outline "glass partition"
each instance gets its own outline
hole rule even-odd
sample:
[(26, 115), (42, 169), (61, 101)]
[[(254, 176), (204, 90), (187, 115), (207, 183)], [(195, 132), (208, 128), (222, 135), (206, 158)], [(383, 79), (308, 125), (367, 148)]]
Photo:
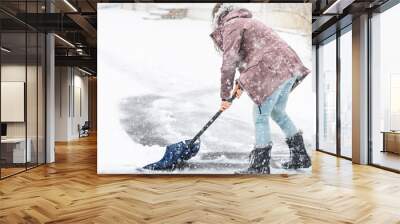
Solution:
[(38, 41), (38, 36), (36, 32), (30, 32), (30, 30), (27, 34), (27, 78), (26, 82), (27, 90), (27, 96), (26, 100), (27, 108), (26, 106), (27, 114), (27, 150), (31, 152), (30, 155), (31, 158), (27, 164), (28, 168), (36, 166), (38, 162), (38, 143), (37, 139), (38, 129), (38, 112), (38, 101), (37, 103), (38, 93), (37, 83), (38, 77), (38, 47), (37, 49)]
[(342, 156), (350, 158), (352, 157), (352, 37), (351, 26), (347, 28), (351, 30), (349, 30), (340, 36), (340, 122), (341, 120), (340, 131), (341, 136), (340, 139), (341, 144), (340, 151)]
[(26, 117), (26, 76), (27, 72), (26, 59), (27, 61), (26, 35), (25, 31), (16, 33), (1, 33), (1, 40), (2, 53), (1, 60), (1, 108), (1, 122), (2, 130), (1, 143), (2, 177), (6, 177), (25, 170), (26, 168), (26, 163), (31, 161), (31, 151), (27, 149), (26, 132), (27, 134)]
[(318, 138), (319, 150), (320, 150), (332, 153), (336, 153), (336, 83), (336, 41), (335, 37), (332, 37), (332, 40), (320, 45), (318, 49), (318, 96), (319, 101), (318, 104), (318, 115), (319, 119), (318, 126), (319, 134)]
[[(39, 136), (38, 135), (39, 130), (38, 117), (39, 101), (38, 103), (39, 93), (38, 85), (39, 67), (39, 61), (40, 57), (39, 46), (40, 39), (39, 38), (39, 32), (33, 28), (27, 27), (26, 31), (27, 39), (27, 97), (26, 101), (27, 107), (27, 145), (28, 143), (27, 150), (31, 150), (31, 158), (29, 163), (27, 163), (27, 167), (29, 168), (37, 166), (39, 157), (38, 150), (39, 150), (38, 145)], [(39, 1), (32, 1), (27, 3), (26, 12), (31, 13), (37, 13), (41, 12), (41, 4), (39, 4)], [(39, 22), (37, 20), (38, 17), (34, 17), (30, 20), (35, 24)]]
[[(1, 49), (0, 60), (0, 91), (1, 95), (0, 100), (1, 141), (0, 148), (0, 177), (1, 179), (37, 166), (37, 165), (45, 163), (45, 78), (45, 62), (46, 58), (45, 45), (46, 43), (45, 34), (36, 29), (1, 12), (0, 13), (0, 45)], [(19, 1), (16, 8), (15, 2), (1, 2), (0, 6), (6, 6), (16, 9), (16, 13), (40, 13), (44, 12), (44, 1)]]

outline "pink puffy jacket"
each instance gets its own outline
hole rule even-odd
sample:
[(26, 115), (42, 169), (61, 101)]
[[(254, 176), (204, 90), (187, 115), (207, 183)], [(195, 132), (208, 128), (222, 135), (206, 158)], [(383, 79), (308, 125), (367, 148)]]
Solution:
[(221, 90), (220, 94), (222, 99), (228, 99), (233, 88), (235, 72), (237, 67), (240, 73), (239, 82), (242, 89), (246, 91), (254, 102), (259, 105), (269, 96), (285, 81), (295, 75), (301, 76), (303, 78), (311, 72), (305, 67), (294, 50), (271, 29), (261, 22), (252, 18), (251, 12), (246, 9), (235, 9), (220, 19), (214, 32), (210, 35), (218, 47), (223, 53), (223, 63), (221, 69)]

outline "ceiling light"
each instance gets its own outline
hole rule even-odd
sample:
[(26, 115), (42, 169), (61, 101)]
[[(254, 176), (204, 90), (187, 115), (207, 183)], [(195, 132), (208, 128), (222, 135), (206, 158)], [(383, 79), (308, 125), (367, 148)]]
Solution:
[(60, 36), (56, 34), (53, 35), (65, 43), (73, 48), (75, 48), (75, 45), (74, 45), (70, 42)]
[(74, 12), (78, 12), (78, 11), (68, 0), (64, 0), (65, 4), (67, 4)]
[(76, 51), (78, 55), (83, 55), (84, 54), (83, 49), (79, 48), (77, 48)]
[(1, 47), (1, 51), (3, 51), (7, 53), (10, 53), (12, 51), (4, 47)]
[(327, 8), (322, 14), (342, 14), (344, 9), (346, 8), (354, 2), (356, 0), (337, 0)]
[(93, 75), (89, 72), (78, 67), (78, 71), (79, 70), (84, 73), (90, 76), (91, 76)]

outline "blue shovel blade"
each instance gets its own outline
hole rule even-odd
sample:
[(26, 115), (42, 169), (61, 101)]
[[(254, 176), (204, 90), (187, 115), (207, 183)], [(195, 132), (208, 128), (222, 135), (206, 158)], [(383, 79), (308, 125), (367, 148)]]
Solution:
[(194, 143), (189, 149), (189, 146), (190, 140), (186, 140), (170, 145), (167, 146), (166, 151), (164, 155), (160, 161), (147, 165), (143, 167), (144, 169), (155, 170), (172, 170), (176, 168), (185, 161), (188, 160), (193, 157), (197, 154), (200, 148), (200, 143), (199, 141)]

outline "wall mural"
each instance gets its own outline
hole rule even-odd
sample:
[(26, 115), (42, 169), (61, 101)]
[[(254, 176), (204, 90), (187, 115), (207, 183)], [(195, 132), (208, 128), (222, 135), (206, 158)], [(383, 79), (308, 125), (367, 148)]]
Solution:
[(283, 174), (307, 173), (311, 171), (311, 156), (315, 143), (315, 82), (312, 74), (311, 19), (311, 4), (292, 4), (242, 3), (238, 4), (154, 3), (102, 3), (98, 8), (98, 174)]

